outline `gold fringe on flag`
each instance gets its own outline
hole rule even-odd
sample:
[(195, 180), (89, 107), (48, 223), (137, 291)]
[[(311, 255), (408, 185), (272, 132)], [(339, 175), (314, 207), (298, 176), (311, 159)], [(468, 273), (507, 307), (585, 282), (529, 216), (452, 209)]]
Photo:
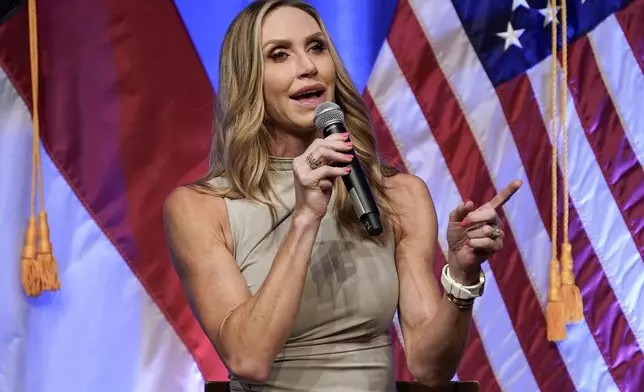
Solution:
[[(29, 39), (31, 71), (32, 99), (32, 116), (33, 128), (31, 184), (30, 215), (21, 257), (21, 280), (25, 293), (29, 296), (38, 296), (46, 291), (55, 291), (60, 289), (60, 282), (55, 258), (52, 252), (52, 245), (50, 240), (49, 227), (45, 210), (42, 186), (42, 176), (40, 156), (39, 121), (39, 100), (37, 14), (35, 0), (28, 0)], [(36, 201), (35, 196), (36, 188), (38, 188), (40, 211), (36, 219)]]

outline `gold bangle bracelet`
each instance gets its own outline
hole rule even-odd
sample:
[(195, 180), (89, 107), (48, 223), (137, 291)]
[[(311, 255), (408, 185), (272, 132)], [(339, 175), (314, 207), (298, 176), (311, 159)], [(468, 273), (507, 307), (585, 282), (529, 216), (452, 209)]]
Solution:
[(456, 307), (463, 310), (470, 309), (472, 308), (474, 303), (474, 299), (469, 300), (465, 300), (459, 299), (448, 293), (447, 297), (450, 302)]

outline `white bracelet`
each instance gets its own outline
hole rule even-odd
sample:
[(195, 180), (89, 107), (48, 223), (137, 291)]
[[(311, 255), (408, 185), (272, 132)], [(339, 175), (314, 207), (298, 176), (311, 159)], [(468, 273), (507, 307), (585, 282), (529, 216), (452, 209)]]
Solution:
[(480, 273), (479, 283), (472, 285), (464, 285), (455, 281), (449, 273), (447, 264), (442, 268), (441, 278), (441, 282), (447, 294), (451, 295), (455, 298), (461, 300), (470, 300), (479, 297), (483, 294), (485, 283), (485, 276), (483, 272)]

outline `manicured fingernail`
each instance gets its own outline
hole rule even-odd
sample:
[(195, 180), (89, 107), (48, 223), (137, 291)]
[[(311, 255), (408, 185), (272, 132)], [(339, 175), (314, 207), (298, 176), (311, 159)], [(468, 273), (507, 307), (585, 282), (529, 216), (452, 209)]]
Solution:
[(346, 142), (345, 145), (349, 147), (353, 147), (353, 143), (351, 142)]
[(468, 220), (464, 219), (465, 220), (461, 221), (460, 226), (463, 228), (467, 226), (468, 224), (469, 226), (469, 224)]
[(352, 160), (354, 156), (351, 154), (345, 154), (345, 155), (347, 158)]
[(347, 132), (345, 133), (343, 133), (342, 135), (346, 140), (349, 136), (349, 133)]
[(346, 167), (345, 166), (344, 171), (348, 173), (351, 172), (351, 168), (350, 167)]

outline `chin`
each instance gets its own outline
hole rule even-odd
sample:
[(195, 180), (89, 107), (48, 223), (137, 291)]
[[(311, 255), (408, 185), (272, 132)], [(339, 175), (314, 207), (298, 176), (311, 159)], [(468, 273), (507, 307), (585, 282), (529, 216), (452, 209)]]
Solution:
[(300, 131), (310, 131), (315, 129), (314, 120), (314, 110), (303, 112), (300, 110), (294, 110), (287, 115), (287, 123), (289, 123), (291, 128)]

